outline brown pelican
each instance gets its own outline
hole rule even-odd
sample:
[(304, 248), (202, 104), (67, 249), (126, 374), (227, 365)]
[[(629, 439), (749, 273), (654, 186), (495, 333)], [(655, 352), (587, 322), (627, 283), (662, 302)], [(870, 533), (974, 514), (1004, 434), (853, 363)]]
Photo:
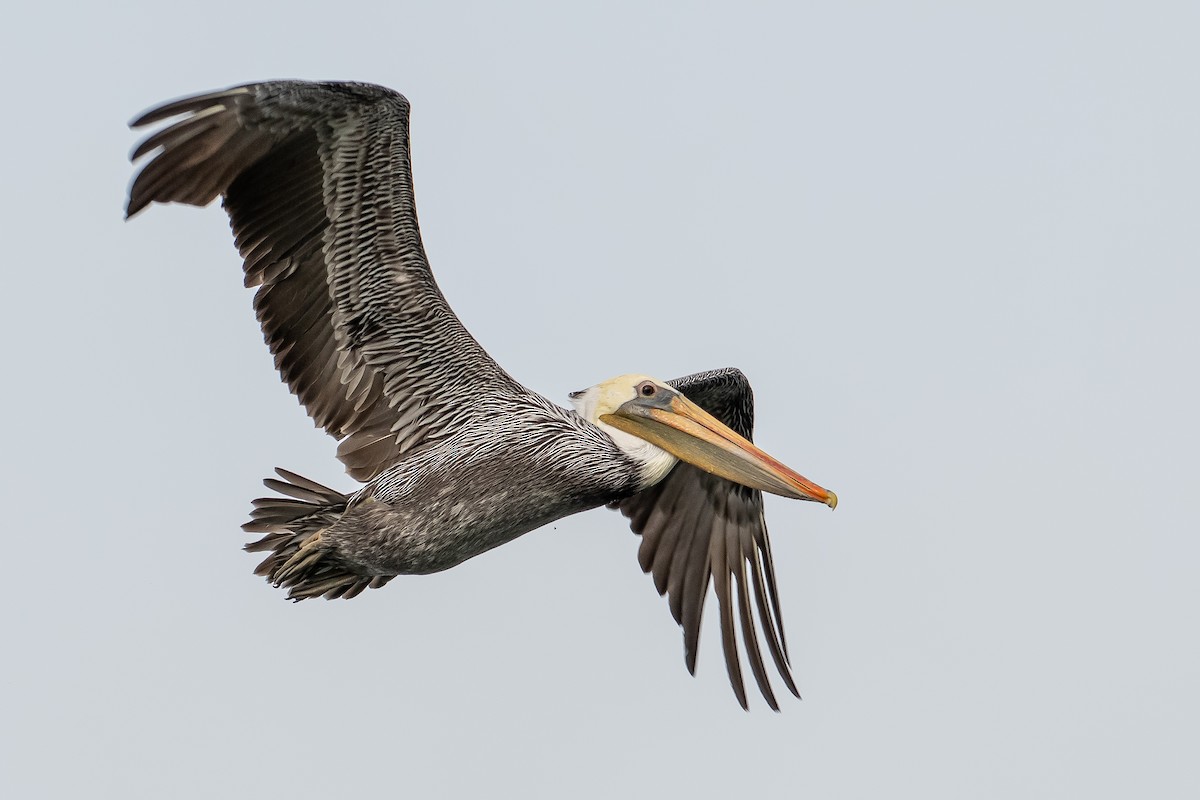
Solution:
[(221, 195), (244, 263), (245, 286), (257, 288), (253, 304), (279, 373), (316, 423), (339, 441), (337, 456), (363, 487), (349, 496), (284, 470), (264, 482), (281, 496), (257, 500), (246, 531), (266, 534), (244, 549), (270, 553), (255, 571), (296, 599), (352, 597), (401, 575), (442, 571), (563, 516), (603, 505), (622, 511), (642, 540), (638, 558), (683, 630), (687, 668), (694, 673), (702, 608), (711, 582), (717, 596), (724, 653), (730, 681), (742, 707), (747, 708), (735, 630), (736, 615), (753, 675), (768, 705), (778, 710), (759, 647), (754, 616), (787, 689), (799, 696), (790, 671), (760, 492), (836, 505), (836, 497), (752, 445), (753, 393), (736, 368), (705, 372), (668, 382), (626, 374), (571, 395), (575, 410), (564, 409), (518, 383), (490, 358), (446, 304), (427, 263), (417, 222), (409, 156), (409, 104), (401, 94), (371, 84), (280, 81), (245, 85), (165, 103), (133, 121), (132, 128), (178, 118), (149, 135), (132, 153), (133, 161), (153, 153), (131, 184), (126, 212), (131, 217), (153, 202), (205, 205)]

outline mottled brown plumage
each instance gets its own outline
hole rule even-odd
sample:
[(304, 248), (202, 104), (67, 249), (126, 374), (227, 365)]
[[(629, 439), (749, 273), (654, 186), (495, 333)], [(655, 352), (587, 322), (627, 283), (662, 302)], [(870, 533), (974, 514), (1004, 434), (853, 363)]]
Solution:
[[(265, 483), (280, 496), (257, 500), (246, 530), (264, 535), (245, 549), (268, 553), (256, 571), (297, 600), (316, 596), (349, 598), (401, 575), (440, 571), (567, 514), (607, 504), (622, 511), (643, 539), (638, 558), (684, 630), (687, 666), (694, 672), (702, 608), (711, 582), (717, 595), (726, 664), (738, 701), (747, 706), (735, 633), (739, 626), (753, 675), (769, 706), (777, 709), (755, 631), (760, 627), (776, 668), (794, 694), (759, 489), (835, 504), (835, 499), (748, 444), (753, 424), (753, 400), (746, 378), (732, 368), (671, 381), (670, 385), (628, 375), (593, 388), (587, 415), (564, 409), (517, 383), (491, 359), (453, 314), (433, 279), (422, 245), (413, 196), (408, 139), (409, 103), (394, 91), (366, 84), (281, 81), (235, 87), (164, 104), (132, 122), (134, 128), (171, 120), (134, 149), (134, 160), (149, 156), (130, 188), (127, 216), (155, 202), (203, 205), (222, 196), (264, 335), (282, 377), (316, 423), (339, 441), (337, 456), (363, 487), (349, 496), (282, 469)], [(679, 439), (684, 428), (700, 431), (706, 442)]]

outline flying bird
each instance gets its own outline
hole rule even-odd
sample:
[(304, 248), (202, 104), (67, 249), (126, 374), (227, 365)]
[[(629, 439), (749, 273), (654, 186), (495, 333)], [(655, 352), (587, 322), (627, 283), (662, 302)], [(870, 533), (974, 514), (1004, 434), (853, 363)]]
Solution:
[(571, 411), (518, 384), (489, 356), (453, 313), (434, 280), (420, 237), (411, 178), (408, 101), (395, 91), (369, 84), (282, 81), (249, 84), (168, 102), (133, 120), (132, 128), (164, 123), (133, 150), (133, 162), (149, 155), (128, 190), (127, 219), (154, 202), (206, 205), (221, 195), (242, 258), (246, 287), (257, 287), (253, 306), (279, 373), (316, 424), (338, 440), (337, 456), (362, 487), (347, 495), (282, 469), (264, 483), (279, 496), (256, 500), (246, 531), (264, 535), (244, 549), (268, 554), (255, 571), (292, 598), (350, 598), (402, 575), (442, 571), (561, 517), (604, 505), (621, 511), (642, 538), (638, 558), (683, 630), (686, 666), (694, 674), (703, 605), (711, 583), (717, 598), (724, 655), (731, 685), (743, 709), (748, 707), (737, 643), (739, 627), (752, 674), (769, 707), (778, 710), (759, 643), (758, 629), (786, 688), (799, 697), (791, 674), (760, 492), (836, 506), (836, 497), (752, 445), (753, 397), (744, 374), (728, 367), (666, 382), (630, 373), (571, 394)]

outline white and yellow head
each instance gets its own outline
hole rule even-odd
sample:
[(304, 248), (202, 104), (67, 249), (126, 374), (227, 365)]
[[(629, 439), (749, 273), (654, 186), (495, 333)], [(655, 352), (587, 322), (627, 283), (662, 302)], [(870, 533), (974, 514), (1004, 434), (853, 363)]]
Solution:
[(577, 413), (589, 422), (601, 428), (627, 456), (642, 465), (642, 481), (644, 486), (651, 486), (662, 480), (678, 461), (678, 458), (650, 441), (611, 424), (607, 418), (612, 416), (623, 406), (650, 391), (649, 397), (655, 396), (664, 390), (671, 391), (669, 386), (643, 375), (626, 374), (569, 395)]
[(642, 466), (643, 486), (650, 486), (663, 479), (675, 464), (680, 460), (742, 485), (792, 498), (816, 501), (836, 507), (836, 495), (816, 485), (770, 456), (665, 383), (643, 375), (627, 374), (569, 395), (578, 413), (610, 436), (620, 449)]

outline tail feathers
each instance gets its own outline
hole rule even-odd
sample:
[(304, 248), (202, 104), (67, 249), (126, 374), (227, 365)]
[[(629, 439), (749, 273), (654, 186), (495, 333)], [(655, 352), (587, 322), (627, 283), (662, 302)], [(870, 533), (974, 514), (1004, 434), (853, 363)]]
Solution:
[(377, 588), (387, 583), (392, 576), (365, 576), (352, 572), (342, 564), (323, 535), (345, 512), (348, 500), (347, 496), (289, 471), (277, 468), (276, 472), (282, 480), (267, 477), (263, 484), (284, 496), (255, 499), (250, 521), (242, 526), (246, 532), (268, 534), (258, 540), (244, 546), (248, 552), (271, 552), (258, 566), (254, 573), (265, 577), (275, 586), (289, 589), (288, 598), (295, 601), (321, 596), (327, 599), (355, 597), (367, 588)]

